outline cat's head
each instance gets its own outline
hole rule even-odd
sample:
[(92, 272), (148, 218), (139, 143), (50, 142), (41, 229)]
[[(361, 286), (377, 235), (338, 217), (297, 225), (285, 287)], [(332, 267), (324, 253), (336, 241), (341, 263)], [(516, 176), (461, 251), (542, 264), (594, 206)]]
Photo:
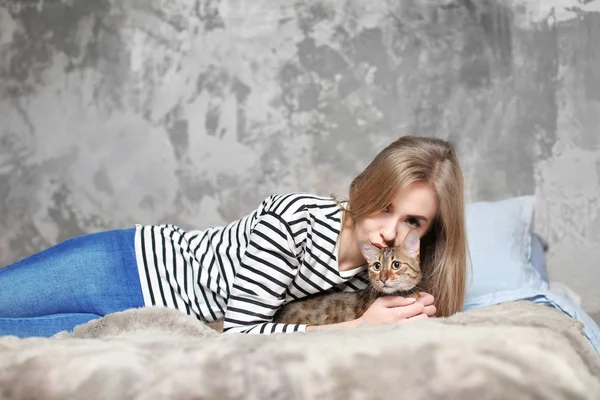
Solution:
[(419, 260), (420, 248), (420, 239), (416, 230), (412, 230), (407, 234), (401, 246), (384, 248), (380, 249), (368, 243), (359, 243), (362, 254), (368, 263), (369, 277), (372, 287), (377, 290), (384, 293), (392, 293), (400, 291), (405, 291), (413, 289), (421, 281), (422, 277)]

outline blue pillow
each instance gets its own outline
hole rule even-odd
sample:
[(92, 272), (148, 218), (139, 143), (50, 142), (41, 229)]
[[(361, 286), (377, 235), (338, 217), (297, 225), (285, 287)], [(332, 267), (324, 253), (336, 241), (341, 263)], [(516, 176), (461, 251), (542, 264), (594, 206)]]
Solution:
[(539, 271), (545, 272), (545, 260), (543, 252), (548, 246), (540, 237), (531, 233), (531, 228), (535, 200), (534, 196), (522, 196), (495, 202), (478, 202), (467, 204), (466, 212), (467, 236), (470, 254), (470, 262), (464, 311), (485, 307), (505, 302), (523, 300), (530, 301), (559, 309), (567, 315), (583, 323), (585, 336), (600, 355), (600, 328), (585, 311), (568, 299), (550, 291), (548, 283)]
[(495, 293), (525, 289), (545, 289), (547, 284), (538, 271), (531, 264), (531, 227), (535, 202), (535, 196), (521, 196), (494, 202), (474, 202), (467, 205), (466, 210), (466, 223), (467, 235), (470, 257), (466, 295), (466, 307), (471, 303), (479, 303), (478, 298), (483, 296), (492, 301)]

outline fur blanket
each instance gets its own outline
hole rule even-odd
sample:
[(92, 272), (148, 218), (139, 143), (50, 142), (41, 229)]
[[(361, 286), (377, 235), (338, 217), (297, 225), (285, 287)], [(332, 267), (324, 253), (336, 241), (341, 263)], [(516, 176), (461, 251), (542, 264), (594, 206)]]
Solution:
[(307, 334), (302, 333), (266, 335), (218, 334), (196, 320), (177, 311), (161, 308), (136, 309), (110, 315), (77, 327), (72, 334), (62, 332), (52, 338), (0, 338), (0, 399), (178, 399), (376, 399), (395, 398), (416, 400), (425, 399), (600, 399), (600, 358), (582, 334), (582, 325), (554, 309), (526, 302), (515, 302), (458, 314), (451, 317), (418, 321), (395, 326), (364, 326), (354, 329), (324, 331)]

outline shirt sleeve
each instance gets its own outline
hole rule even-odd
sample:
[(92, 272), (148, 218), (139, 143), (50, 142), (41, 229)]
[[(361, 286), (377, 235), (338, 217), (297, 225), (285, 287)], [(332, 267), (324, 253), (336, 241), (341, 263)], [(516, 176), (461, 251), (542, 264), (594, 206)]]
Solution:
[(284, 324), (272, 322), (273, 316), (285, 300), (285, 292), (297, 274), (299, 263), (299, 250), (296, 244), (290, 227), (280, 215), (270, 212), (266, 212), (260, 215), (254, 228), (250, 234), (248, 245), (241, 259), (241, 264), (234, 279), (225, 314), (223, 333), (234, 333), (269, 334), (274, 333), (305, 332), (308, 325), (304, 324)]

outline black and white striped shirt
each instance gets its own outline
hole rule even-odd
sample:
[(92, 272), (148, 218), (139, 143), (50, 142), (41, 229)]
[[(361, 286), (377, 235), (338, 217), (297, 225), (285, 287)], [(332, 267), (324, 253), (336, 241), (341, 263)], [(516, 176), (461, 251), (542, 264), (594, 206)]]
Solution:
[(225, 332), (262, 333), (305, 331), (307, 325), (276, 324), (270, 322), (277, 309), (284, 303), (333, 288), (340, 290), (357, 290), (367, 285), (365, 266), (342, 272), (338, 271), (337, 256), (342, 211), (333, 199), (309, 194), (293, 193), (284, 195), (273, 195), (264, 200), (256, 210), (244, 217), (225, 226), (187, 232), (174, 225), (136, 225), (136, 256), (145, 305), (176, 308), (203, 321), (211, 321), (225, 316), (224, 328)]

